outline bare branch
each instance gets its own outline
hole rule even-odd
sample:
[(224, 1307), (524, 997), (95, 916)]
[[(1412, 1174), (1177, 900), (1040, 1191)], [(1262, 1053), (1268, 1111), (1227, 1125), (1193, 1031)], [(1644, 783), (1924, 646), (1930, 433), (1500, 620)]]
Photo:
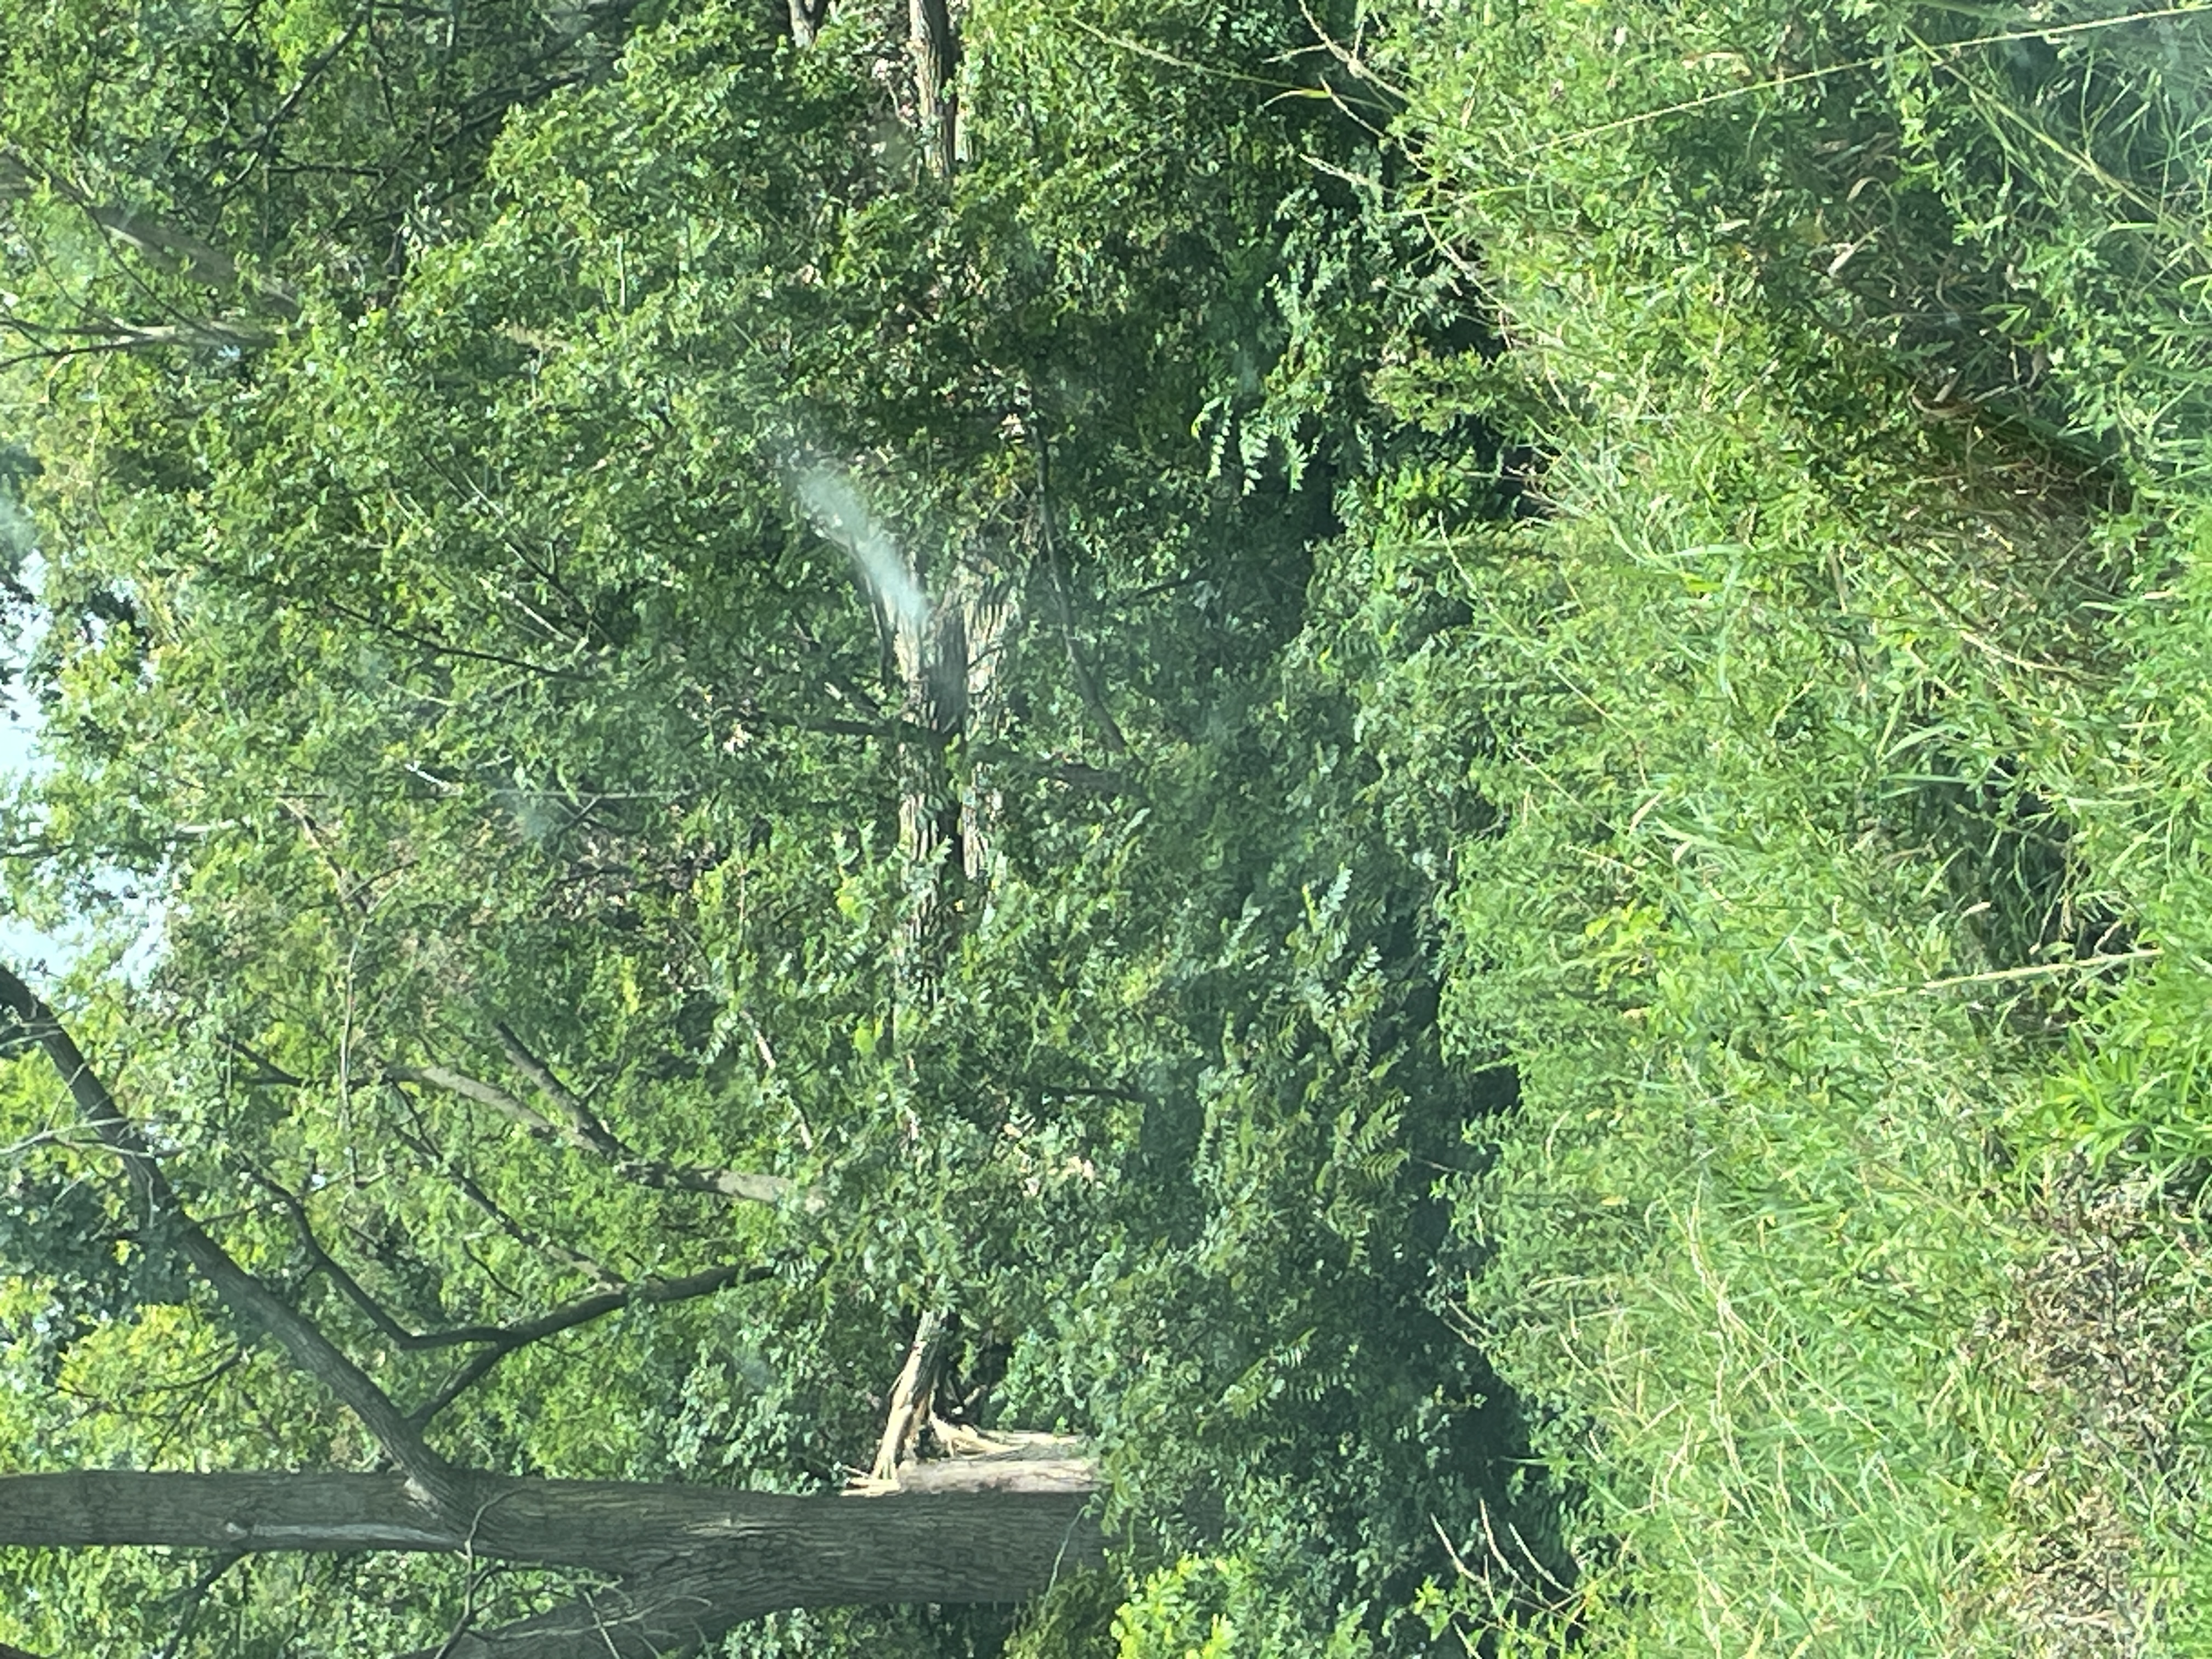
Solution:
[(611, 1161), (623, 1161), (628, 1152), (577, 1097), (568, 1089), (546, 1063), (537, 1057), (503, 1020), (493, 1019), (492, 1028), (510, 1062), (535, 1087), (561, 1110), (574, 1133), (598, 1153)]
[(629, 1306), (670, 1304), (712, 1294), (734, 1285), (762, 1282), (775, 1275), (773, 1264), (729, 1265), (672, 1279), (647, 1279), (584, 1297), (526, 1322), (495, 1329), (492, 1337), (470, 1337), (489, 1344), (486, 1351), (470, 1358), (438, 1392), (410, 1414), (417, 1426), (424, 1425), (471, 1386), (489, 1373), (507, 1354), (530, 1344), (577, 1328)]

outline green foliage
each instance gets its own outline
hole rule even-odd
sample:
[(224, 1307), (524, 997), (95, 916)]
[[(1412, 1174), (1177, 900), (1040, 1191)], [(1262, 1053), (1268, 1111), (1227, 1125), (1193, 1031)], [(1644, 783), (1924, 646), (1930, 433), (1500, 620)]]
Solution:
[(1232, 1659), (1237, 1656), (1317, 1655), (1323, 1659), (1353, 1659), (1371, 1651), (1359, 1625), (1359, 1609), (1352, 1610), (1318, 1644), (1311, 1633), (1285, 1626), (1280, 1603), (1268, 1594), (1262, 1577), (1246, 1559), (1186, 1557), (1172, 1568), (1152, 1575), (1144, 1586), (1114, 1617), (1116, 1659)]
[[(2033, 1653), (2093, 1626), (2188, 1652), (2203, 1595), (2199, 1314), (2212, 1295), (2187, 1198), (2209, 1167), (2203, 274), (2207, 51), (2200, 17), (1886, 5), (1126, 6), (980, 0), (963, 16), (964, 161), (939, 179), (903, 126), (885, 18), (848, 9), (802, 52), (760, 5), (469, 9), (452, 30), (390, 33), (384, 8), (121, 10), (70, 1), (5, 47), (0, 187), (21, 248), (7, 545), (40, 548), (47, 622), (29, 659), (53, 769), (22, 791), (11, 896), (47, 919), (158, 894), (163, 949), (143, 983), (79, 981), (71, 1007), (224, 1240), (414, 1401), (445, 1373), (380, 1333), (301, 1242), (288, 1195), (359, 1283), (411, 1328), (519, 1318), (597, 1284), (751, 1261), (751, 1280), (519, 1352), (438, 1423), (455, 1455), (529, 1473), (830, 1487), (867, 1450), (915, 1316), (953, 1316), (945, 1400), (982, 1425), (1079, 1431), (1099, 1452), (1119, 1571), (1056, 1587), (1013, 1635), (1000, 1612), (805, 1611), (732, 1636), (731, 1654), (1374, 1655), (1447, 1651)], [(358, 1432), (172, 1280), (32, 1082), (6, 1094), (9, 1432), (29, 1464), (360, 1461)], [(185, 1650), (301, 1652), (443, 1639), (461, 1589), (436, 1563), (261, 1565), (216, 1582)], [(931, 592), (972, 580), (1007, 606), (943, 777), (969, 822), (969, 868), (908, 858), (916, 735), (880, 589), (889, 566)], [(28, 1640), (158, 1646), (194, 1569), (127, 1553), (100, 1564), (15, 1561)], [(641, 1158), (785, 1176), (803, 1197), (750, 1209), (648, 1187), (420, 1077), (438, 1064), (544, 1100), (548, 1074)], [(902, 963), (925, 915), (950, 942), (924, 994)], [(2112, 1353), (2148, 1355), (2140, 1399), (2098, 1380)]]
[[(1477, 410), (1523, 449), (1524, 516), (1510, 527), (1467, 527), (1461, 484), (1432, 465), (1386, 471), (1366, 485), (1358, 539), (1329, 584), (1391, 815), (1449, 859), (1446, 1038), (1468, 1061), (1512, 1063), (1523, 1088), (1488, 1170), (1458, 1188), (1459, 1226), (1489, 1249), (1467, 1304), (1501, 1374), (1542, 1411), (1539, 1443), (1580, 1498), (1570, 1530), (1580, 1586), (1528, 1580), (1556, 1634), (1606, 1651), (2038, 1651), (2074, 1618), (2114, 1618), (2180, 1652), (2199, 1466), (2133, 1443), (2072, 1455), (2083, 1374), (2054, 1379), (2003, 1308), (2067, 1249), (2021, 1191), (2075, 1147), (2175, 1173), (2196, 1169), (2198, 922), (2159, 902), (2193, 880), (2195, 775), (2165, 768), (2163, 734), (2193, 732), (2190, 570), (2198, 465), (2186, 402), (2202, 380), (2191, 223), (2201, 151), (2202, 21), (1751, 4), (1680, 14), (1539, 3), (1411, 20), (1371, 61), (1409, 100), (1405, 131), (1422, 173), (1404, 205), (1484, 275), (1506, 350), (1419, 354), (1376, 382), (1410, 422)], [(2110, 1506), (2131, 1589), (2086, 1590), (2069, 1506)], [(2169, 1446), (2197, 1443), (2191, 1382), (2151, 1407)], [(1469, 1626), (1498, 1605), (1496, 1585), (1457, 1590)]]
[[(1362, 374), (1388, 342), (1448, 329), (1451, 286), (1375, 208), (1372, 137), (1310, 82), (1298, 7), (1066, 14), (1007, 1), (969, 15), (970, 162), (948, 185), (919, 166), (857, 15), (794, 53), (757, 6), (627, 13), (621, 50), (502, 107), (476, 149), (438, 143), (429, 216), (375, 270), (331, 252), (321, 199), (252, 257), (295, 291), (220, 295), (260, 331), (227, 348), (78, 361), (14, 384), (36, 419), (51, 623), (32, 660), (54, 769), (25, 795), (41, 845), (9, 870), (19, 904), (50, 916), (93, 906), (121, 872), (161, 896), (163, 950), (149, 981), (79, 996), (134, 1032), (118, 1093), (160, 1105), (180, 1187), (405, 1403), (439, 1386), (438, 1358), (392, 1347), (300, 1239), (286, 1193), (357, 1282), (410, 1329), (515, 1319), (592, 1285), (751, 1258), (767, 1271), (713, 1300), (632, 1311), (512, 1357), (437, 1423), (453, 1455), (527, 1473), (833, 1486), (868, 1447), (915, 1311), (957, 1315), (954, 1376), (986, 1424), (1066, 1427), (1094, 1437), (1134, 1571), (1203, 1551), (1195, 1585), (1249, 1643), (1419, 1650), (1403, 1603), (1447, 1560), (1431, 1516), (1515, 1504), (1493, 1460), (1522, 1451), (1510, 1401), (1439, 1310), (1457, 1260), (1430, 1188), (1480, 1099), (1438, 1055), (1425, 876), (1371, 821), (1350, 703), (1300, 644), (1315, 547), (1335, 532), (1334, 481), (1397, 438)], [(989, 831), (954, 954), (927, 1000), (896, 1000), (918, 876), (902, 863), (902, 684), (853, 565), (865, 542), (936, 586), (957, 563), (1004, 584), (1021, 619), (991, 670), (990, 710), (945, 761)], [(219, 1383), (171, 1413), (120, 1386), (134, 1358), (167, 1345), (222, 1363), (215, 1317), (92, 1292), (55, 1237), (34, 1264), (46, 1294), (107, 1319), (64, 1341), (61, 1363), (114, 1390), (52, 1401), (52, 1455), (346, 1463), (367, 1448), (295, 1379), (275, 1437)], [(435, 1062), (541, 1099), (515, 1054), (531, 1054), (641, 1157), (788, 1176), (807, 1198), (771, 1212), (653, 1190), (403, 1073)], [(732, 1652), (988, 1650), (992, 1620), (842, 1611), (790, 1616), (733, 1638)], [(354, 1577), (227, 1577), (210, 1609), (278, 1650), (293, 1604), (348, 1641)], [(94, 238), (37, 301), (97, 307), (137, 270)], [(453, 1619), (459, 1582), (421, 1563), (392, 1594), (411, 1642)], [(303, 76), (347, 27), (296, 9), (269, 23), (269, 61)], [(58, 1642), (90, 1639), (69, 1570), (34, 1563)], [(76, 222), (50, 188), (24, 196), (24, 235), (58, 249)], [(137, 1560), (149, 1632), (177, 1605), (184, 1565)], [(177, 189), (155, 205), (244, 249), (225, 213)], [(381, 128), (359, 158), (393, 187), (422, 155), (386, 155)], [(35, 1133), (55, 1109), (28, 1082), (10, 1127)], [(313, 71), (331, 87), (361, 70), (346, 46)]]

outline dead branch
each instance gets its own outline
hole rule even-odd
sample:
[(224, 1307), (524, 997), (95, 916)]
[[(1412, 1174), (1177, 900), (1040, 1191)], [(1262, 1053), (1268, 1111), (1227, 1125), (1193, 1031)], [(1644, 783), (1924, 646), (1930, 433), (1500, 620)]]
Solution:
[[(386, 1069), (386, 1081), (432, 1085), (477, 1102), (517, 1122), (536, 1139), (587, 1153), (608, 1163), (618, 1176), (658, 1189), (695, 1192), (743, 1201), (775, 1205), (785, 1201), (797, 1191), (797, 1183), (787, 1177), (709, 1166), (682, 1165), (641, 1156), (617, 1138), (541, 1065), (532, 1058), (529, 1063), (563, 1115), (558, 1123), (499, 1086), (439, 1064)], [(510, 1057), (528, 1055), (517, 1043)]]

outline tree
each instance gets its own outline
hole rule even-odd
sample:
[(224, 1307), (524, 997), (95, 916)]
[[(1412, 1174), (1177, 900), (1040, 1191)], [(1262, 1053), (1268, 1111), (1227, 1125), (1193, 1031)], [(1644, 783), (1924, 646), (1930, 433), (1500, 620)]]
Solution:
[[(255, 349), (114, 353), (37, 381), (52, 623), (35, 663), (56, 767), (25, 800), (43, 849), (10, 866), (20, 903), (90, 908), (122, 872), (161, 896), (165, 945), (149, 983), (81, 991), (70, 1018), (107, 1068), (227, 1248), (392, 1398), (429, 1407), (458, 1480), (682, 1474), (823, 1492), (857, 1445), (899, 1486), (926, 1485), (1009, 1427), (1103, 1431), (1108, 1485), (1152, 1547), (1206, 1549), (1224, 1528), (1283, 1557), (1297, 1618), (1333, 1628), (1376, 1575), (1411, 1581), (1443, 1560), (1425, 1511), (1464, 1512), (1502, 1411), (1432, 1312), (1422, 1167), (1450, 1158), (1464, 1095), (1437, 1062), (1421, 942), (1425, 881), (1363, 804), (1370, 779), (1309, 623), (1309, 595), (1363, 443), (1362, 354), (1395, 328), (1397, 247), (1362, 230), (1361, 136), (1308, 81), (1297, 7), (1099, 14), (1003, 0), (963, 13), (951, 164), (915, 145), (903, 94), (877, 79), (913, 17), (829, 19), (799, 52), (757, 4), (638, 12), (609, 71), (513, 106), (440, 220), (395, 265), (297, 277), (299, 311)], [(151, 1268), (164, 1255), (26, 1100), (20, 1208), (67, 1212), (82, 1252), (43, 1252), (10, 1328), (49, 1328), (45, 1374), (15, 1399), (46, 1474), (99, 1466), (409, 1468)], [(545, 1613), (527, 1541), (483, 1586), (486, 1624)], [(434, 1605), (426, 1577), (384, 1592), (334, 1559), (314, 1606)], [(169, 1346), (191, 1362), (102, 1389)], [(100, 1606), (82, 1577), (40, 1605)], [(466, 1489), (423, 1530), (453, 1537)], [(1304, 1539), (1361, 1540), (1316, 1565)], [(171, 1568), (145, 1598), (191, 1597)], [(1405, 1407), (1369, 1434), (1368, 1398)]]
[[(458, 1627), (439, 1650), (445, 1655), (510, 1653), (540, 1659), (599, 1653), (659, 1655), (708, 1643), (735, 1624), (782, 1607), (886, 1601), (1010, 1601), (1042, 1586), (1060, 1569), (1095, 1559), (1099, 1538), (1083, 1514), (1092, 1481), (1080, 1462), (996, 1461), (924, 1492), (872, 1498), (810, 1498), (634, 1484), (515, 1480), (458, 1468), (430, 1447), (422, 1431), (450, 1392), (408, 1414), (309, 1321), (234, 1260), (186, 1210), (149, 1149), (50, 1008), (9, 970), (0, 969), (0, 1004), (14, 1019), (9, 1041), (38, 1044), (67, 1087), (84, 1123), (122, 1162), (147, 1234), (165, 1237), (214, 1291), (234, 1322), (262, 1330), (359, 1419), (394, 1468), (391, 1474), (134, 1474), (113, 1470), (0, 1477), (0, 1543), (53, 1546), (152, 1544), (215, 1551), (408, 1549), (580, 1569), (614, 1577), (616, 1594), (484, 1632)], [(661, 1294), (702, 1294), (738, 1277), (726, 1269)], [(520, 1346), (527, 1334), (476, 1334), (495, 1349)]]
[(264, 348), (298, 317), (300, 288), (331, 278), (371, 292), (395, 276), (477, 185), (484, 157), (507, 115), (604, 71), (630, 25), (636, 0), (594, 0), (553, 9), (514, 0), (472, 0), (431, 27), (409, 6), (377, 0), (327, 6), (142, 15), (107, 0), (40, 0), (16, 21), (0, 71), (0, 219), (33, 254), (0, 311), (0, 356), (50, 363), (87, 354), (187, 347), (224, 352)]

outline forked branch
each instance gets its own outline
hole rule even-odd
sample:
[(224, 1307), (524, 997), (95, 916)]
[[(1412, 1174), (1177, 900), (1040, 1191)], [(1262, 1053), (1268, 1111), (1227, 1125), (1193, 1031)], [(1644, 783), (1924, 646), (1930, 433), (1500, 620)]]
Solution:
[(468, 1478), (429, 1449), (420, 1431), (376, 1383), (290, 1303), (240, 1267), (190, 1215), (139, 1132), (123, 1115), (111, 1094), (52, 1011), (14, 972), (0, 966), (0, 1009), (13, 1017), (23, 1036), (38, 1043), (65, 1085), (81, 1118), (121, 1160), (132, 1190), (149, 1222), (165, 1221), (178, 1249), (242, 1326), (268, 1331), (293, 1360), (348, 1407), (436, 1510), (449, 1516), (468, 1512)]
[(298, 1197), (264, 1175), (258, 1177), (287, 1206), (304, 1249), (316, 1269), (328, 1278), (395, 1348), (410, 1352), (468, 1346), (480, 1347), (431, 1397), (409, 1414), (409, 1420), (419, 1430), (514, 1352), (536, 1342), (575, 1329), (629, 1306), (671, 1304), (713, 1294), (736, 1284), (758, 1282), (774, 1275), (774, 1267), (764, 1264), (730, 1264), (672, 1279), (649, 1279), (626, 1285), (606, 1285), (531, 1319), (507, 1325), (475, 1324), (419, 1333), (408, 1330), (320, 1243)]

